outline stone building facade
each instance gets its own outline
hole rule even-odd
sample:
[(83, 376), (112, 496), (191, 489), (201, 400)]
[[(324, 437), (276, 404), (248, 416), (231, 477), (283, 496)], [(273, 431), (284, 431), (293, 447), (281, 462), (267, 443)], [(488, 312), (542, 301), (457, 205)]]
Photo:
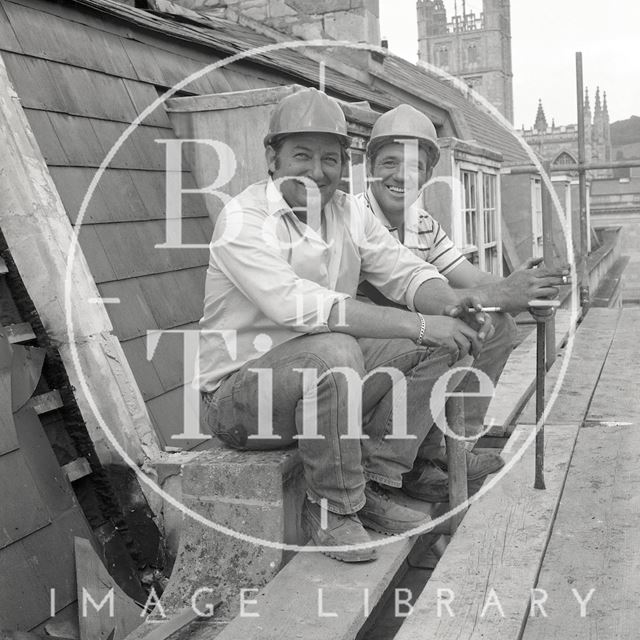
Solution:
[(457, 12), (460, 3), (456, 3), (454, 15), (449, 18), (443, 0), (417, 0), (419, 59), (434, 65), (465, 81), (468, 85), (483, 96), (501, 112), (509, 121), (513, 123), (513, 79), (511, 55), (510, 0), (482, 0), (482, 11), (479, 15), (472, 11), (467, 11), (466, 2), (462, 0), (462, 13)]
[[(578, 128), (576, 124), (557, 126), (553, 120), (549, 127), (541, 100), (538, 105), (535, 123), (531, 129), (522, 129), (522, 135), (531, 147), (543, 158), (550, 161), (554, 164), (575, 164), (578, 160)], [(601, 163), (612, 161), (612, 153), (610, 125), (606, 95), (605, 91), (601, 102), (600, 89), (597, 88), (593, 113), (590, 104), (588, 89), (585, 93), (584, 112), (585, 116), (585, 158), (586, 162)], [(602, 169), (589, 172), (592, 178), (607, 178), (612, 177), (613, 173), (611, 169)]]
[(186, 8), (202, 12), (215, 14), (216, 10), (223, 12), (228, 9), (234, 9), (254, 20), (279, 31), (305, 40), (328, 39), (367, 43), (375, 45), (380, 45), (379, 8), (379, 0), (323, 0), (319, 2), (312, 0), (179, 0), (178, 4)]

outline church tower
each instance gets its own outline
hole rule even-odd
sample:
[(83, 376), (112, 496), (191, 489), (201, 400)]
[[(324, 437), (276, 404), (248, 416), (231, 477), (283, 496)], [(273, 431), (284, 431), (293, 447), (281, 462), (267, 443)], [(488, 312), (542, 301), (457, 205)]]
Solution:
[(443, 0), (417, 0), (419, 59), (439, 67), (453, 75), (462, 79), (471, 87), (486, 98), (511, 122), (513, 122), (513, 80), (511, 56), (510, 11), (509, 0), (482, 0), (482, 13), (478, 14), (471, 10), (467, 11), (467, 0), (455, 0), (454, 15), (448, 20)]

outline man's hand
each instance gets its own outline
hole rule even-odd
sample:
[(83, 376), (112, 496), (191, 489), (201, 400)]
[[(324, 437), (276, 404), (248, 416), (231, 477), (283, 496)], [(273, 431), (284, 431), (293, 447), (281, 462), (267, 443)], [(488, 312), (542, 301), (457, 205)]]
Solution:
[(558, 286), (569, 283), (570, 269), (566, 264), (555, 268), (539, 267), (543, 258), (532, 258), (527, 260), (523, 266), (494, 286), (500, 290), (499, 299), (504, 302), (500, 305), (505, 311), (518, 312), (528, 309), (528, 301), (543, 298), (552, 298), (558, 295)]
[(495, 331), (490, 315), (482, 311), (482, 305), (479, 297), (472, 293), (460, 291), (457, 304), (445, 307), (444, 314), (448, 316), (461, 319), (472, 328), (477, 331), (478, 339), (482, 342), (487, 339), (492, 337)]
[(470, 353), (473, 357), (477, 357), (482, 347), (482, 341), (479, 337), (477, 332), (465, 322), (457, 318), (442, 316), (425, 316), (426, 328), (423, 343), (430, 346), (443, 347), (447, 349), (451, 356), (449, 362), (450, 367), (459, 359)]

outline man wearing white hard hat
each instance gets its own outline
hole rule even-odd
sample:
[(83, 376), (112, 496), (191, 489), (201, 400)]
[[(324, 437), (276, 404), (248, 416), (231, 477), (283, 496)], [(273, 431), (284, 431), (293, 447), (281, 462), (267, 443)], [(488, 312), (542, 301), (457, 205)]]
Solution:
[[(435, 127), (428, 117), (410, 105), (403, 104), (381, 115), (374, 124), (367, 148), (367, 163), (370, 180), (369, 190), (357, 197), (382, 223), (394, 237), (417, 256), (434, 266), (460, 292), (473, 292), (484, 306), (500, 307), (505, 312), (492, 314), (494, 334), (483, 342), (482, 349), (474, 362), (474, 368), (487, 375), (495, 386), (514, 344), (516, 333), (515, 322), (507, 312), (516, 313), (527, 309), (529, 300), (557, 294), (556, 284), (564, 284), (568, 269), (534, 268), (541, 260), (531, 260), (521, 269), (504, 279), (482, 271), (467, 260), (455, 246), (439, 223), (417, 204), (421, 191), (429, 180), (440, 156)], [(448, 497), (448, 479), (441, 431), (434, 426), (423, 443), (414, 469), (404, 477), (404, 490), (414, 497), (433, 502), (447, 501)], [(486, 396), (472, 396), (479, 391), (477, 375), (467, 375), (461, 388), (470, 395), (464, 399), (468, 435), (480, 434), (490, 398)], [(504, 464), (497, 454), (487, 453), (475, 454), (467, 450), (467, 465), (470, 492), (474, 490), (487, 475), (496, 471)], [(379, 304), (390, 304), (371, 284), (365, 282), (360, 290)]]
[[(227, 447), (257, 450), (279, 448), (298, 443), (308, 490), (303, 515), (312, 540), (330, 556), (346, 562), (366, 561), (376, 557), (365, 527), (390, 535), (403, 534), (427, 523), (426, 515), (397, 502), (391, 489), (402, 487), (402, 476), (410, 470), (433, 417), (429, 405), (430, 389), (459, 357), (480, 352), (483, 341), (492, 331), (490, 318), (477, 310), (477, 298), (455, 292), (437, 270), (394, 240), (380, 221), (353, 197), (338, 190), (349, 144), (345, 117), (338, 103), (316, 89), (304, 89), (283, 99), (275, 108), (264, 143), (269, 177), (247, 188), (225, 206), (215, 226), (206, 281), (200, 350), (200, 381), (207, 425)], [(356, 300), (358, 283), (365, 278), (403, 309), (377, 307)], [(353, 394), (353, 381), (362, 383)], [(455, 307), (460, 318), (449, 316)]]

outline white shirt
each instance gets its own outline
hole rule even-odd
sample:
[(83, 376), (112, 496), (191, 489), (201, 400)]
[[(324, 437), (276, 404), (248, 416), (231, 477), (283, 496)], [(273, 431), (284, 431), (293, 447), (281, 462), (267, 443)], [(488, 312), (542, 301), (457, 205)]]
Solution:
[(253, 184), (226, 205), (217, 221), (210, 247), (210, 259), (206, 279), (203, 317), (200, 321), (199, 387), (205, 391), (214, 391), (225, 377), (272, 348), (303, 333), (327, 332), (328, 317), (334, 303), (355, 296), (359, 282), (365, 278), (392, 300), (414, 309), (413, 300), (419, 285), (430, 279), (444, 279), (435, 268), (419, 259), (394, 239), (376, 217), (355, 198), (340, 191), (336, 192), (323, 211), (323, 228), (320, 233), (299, 220), (287, 204), (271, 179)]

